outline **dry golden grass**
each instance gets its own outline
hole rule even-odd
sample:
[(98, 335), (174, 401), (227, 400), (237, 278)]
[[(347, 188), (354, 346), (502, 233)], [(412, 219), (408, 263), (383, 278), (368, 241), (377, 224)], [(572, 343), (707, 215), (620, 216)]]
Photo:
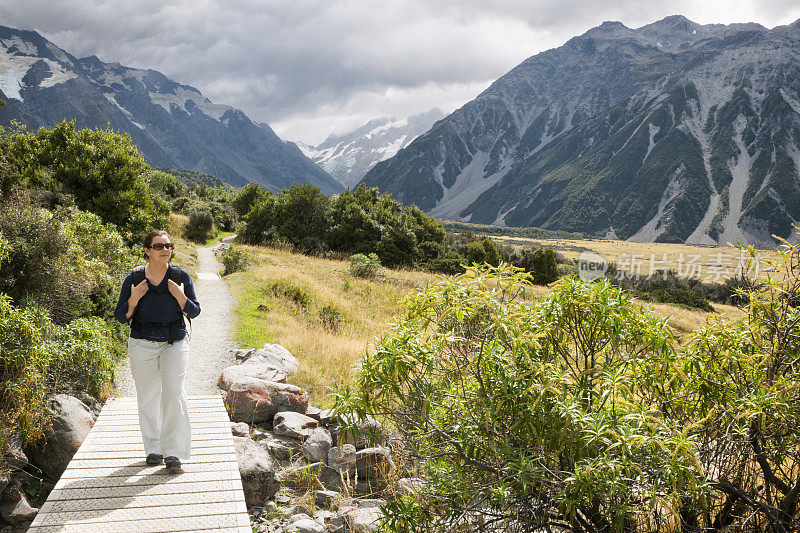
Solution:
[[(246, 271), (225, 276), (237, 303), (234, 312), (234, 331), (237, 339), (245, 346), (259, 347), (268, 342), (282, 344), (299, 359), (302, 368), (293, 378), (293, 383), (307, 390), (316, 405), (330, 405), (326, 396), (332, 383), (347, 383), (355, 374), (357, 362), (363, 357), (375, 337), (384, 333), (403, 310), (403, 297), (430, 282), (441, 279), (434, 274), (412, 271), (383, 269), (385, 276), (370, 280), (353, 277), (348, 272), (349, 262), (311, 257), (276, 249), (248, 247), (258, 258), (258, 263)], [(309, 300), (302, 305), (283, 293), (295, 289)]]

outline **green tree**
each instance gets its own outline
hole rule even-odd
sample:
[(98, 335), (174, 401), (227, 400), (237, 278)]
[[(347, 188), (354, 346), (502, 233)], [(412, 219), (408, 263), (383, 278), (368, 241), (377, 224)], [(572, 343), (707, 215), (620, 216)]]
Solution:
[(253, 206), (262, 201), (271, 193), (262, 187), (257, 183), (248, 183), (235, 195), (232, 201), (232, 205), (238, 216), (243, 218), (249, 213)]
[(51, 129), (41, 128), (36, 132), (15, 135), (9, 144), (9, 154), (27, 186), (49, 188), (61, 187), (75, 198), (76, 205), (81, 209), (99, 215), (104, 222), (116, 225), (130, 243), (138, 242), (150, 229), (164, 227), (168, 221), (169, 207), (159, 196), (150, 193), (147, 181), (151, 169), (127, 136), (109, 130), (76, 129), (74, 121), (59, 123)]

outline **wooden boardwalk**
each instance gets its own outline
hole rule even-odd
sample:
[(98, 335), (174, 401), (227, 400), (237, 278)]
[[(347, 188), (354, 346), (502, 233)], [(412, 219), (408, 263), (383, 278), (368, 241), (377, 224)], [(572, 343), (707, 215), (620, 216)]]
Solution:
[(164, 466), (148, 466), (145, 462), (135, 398), (118, 398), (108, 400), (94, 426), (29, 528), (30, 533), (61, 532), (100, 532), (105, 533), (128, 532), (193, 532), (206, 531), (252, 533), (245, 502), (228, 416), (221, 398), (217, 396), (191, 396), (188, 401), (192, 428), (192, 455), (190, 460), (183, 462), (182, 473), (168, 474)]

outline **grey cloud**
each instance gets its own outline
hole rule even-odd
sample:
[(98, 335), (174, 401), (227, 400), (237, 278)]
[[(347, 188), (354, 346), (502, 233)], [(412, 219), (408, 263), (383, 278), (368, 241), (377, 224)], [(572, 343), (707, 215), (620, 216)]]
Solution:
[[(495, 0), (378, 0), (246, 0), (210, 1), (114, 0), (97, 2), (0, 0), (1, 24), (36, 30), (77, 56), (98, 55), (103, 61), (117, 61), (130, 66), (156, 69), (179, 82), (195, 86), (214, 101), (240, 107), (258, 121), (288, 123), (294, 118), (319, 114), (354, 113), (359, 98), (366, 98), (374, 107), (387, 91), (397, 90), (430, 98), (447, 94), (464, 94), (453, 87), (471, 87), (495, 79), (529, 56), (560, 44), (605, 20), (620, 20), (633, 28), (675, 13), (691, 14), (699, 3), (682, 0), (667, 2), (652, 0)], [(742, 12), (765, 13), (762, 23), (773, 26), (796, 7), (787, 0), (766, 0), (756, 8), (755, 0), (739, 3)], [(731, 9), (720, 1), (717, 8), (725, 14)]]

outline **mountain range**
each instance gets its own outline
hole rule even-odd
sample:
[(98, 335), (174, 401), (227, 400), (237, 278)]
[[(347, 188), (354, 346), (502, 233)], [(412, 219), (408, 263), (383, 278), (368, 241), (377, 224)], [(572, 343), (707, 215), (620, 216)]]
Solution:
[(64, 119), (75, 119), (78, 127), (110, 127), (116, 131), (127, 133), (149, 163), (155, 167), (180, 169), (213, 175), (236, 187), (255, 181), (274, 193), (297, 182), (314, 185), (329, 194), (343, 190), (341, 185), (304, 155), (294, 143), (281, 140), (268, 125), (254, 122), (240, 110), (230, 106), (213, 103), (193, 87), (175, 82), (158, 71), (131, 68), (115, 63), (106, 63), (93, 56), (78, 59), (33, 31), (26, 31), (0, 26), (0, 97), (7, 103), (0, 111), (0, 125), (16, 119), (32, 129), (42, 126), (50, 127)]
[(372, 120), (353, 131), (342, 135), (331, 135), (318, 146), (311, 146), (300, 143), (297, 144), (309, 158), (320, 166), (345, 187), (354, 187), (375, 164), (391, 157), (409, 144), (419, 135), (429, 130), (435, 122), (445, 116), (441, 110), (435, 108), (427, 112), (399, 120), (384, 118)]
[(393, 194), (394, 199), (418, 205), (430, 214), (446, 219), (581, 232), (636, 241), (682, 242), (708, 244), (743, 241), (759, 245), (774, 245), (773, 234), (787, 239), (793, 235), (792, 225), (800, 219), (800, 22), (769, 29), (757, 24), (701, 25), (680, 16), (672, 16), (633, 30), (618, 22), (606, 22), (556, 48), (534, 55), (507, 73), (477, 97), (436, 124), (393, 157), (377, 164), (362, 182)]

